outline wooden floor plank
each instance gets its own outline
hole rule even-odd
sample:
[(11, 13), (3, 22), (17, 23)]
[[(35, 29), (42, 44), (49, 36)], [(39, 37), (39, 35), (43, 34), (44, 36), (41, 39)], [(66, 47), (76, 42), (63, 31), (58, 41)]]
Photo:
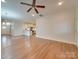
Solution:
[(1, 53), (2, 51), (1, 59), (78, 59), (77, 56), (77, 51), (78, 53), (77, 48), (75, 45), (69, 44), (64, 43), (50, 40), (47, 40), (35, 37), (35, 36), (28, 37), (24, 36), (20, 36), (16, 37), (12, 36), (2, 36), (1, 41), (2, 46), (0, 47), (2, 47), (1, 50), (2, 48)]

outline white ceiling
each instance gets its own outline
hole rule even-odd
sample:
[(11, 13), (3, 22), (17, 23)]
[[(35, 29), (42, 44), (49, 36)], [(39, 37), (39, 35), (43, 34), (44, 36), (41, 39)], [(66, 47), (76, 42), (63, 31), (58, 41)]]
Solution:
[[(29, 13), (26, 12), (28, 8), (29, 10), (30, 7), (26, 5), (21, 5), (20, 2), (25, 2), (31, 4), (32, 4), (32, 0), (6, 0), (6, 3), (3, 3), (2, 1), (1, 6), (1, 16), (2, 18), (6, 18), (6, 14), (7, 12), (7, 17), (9, 20), (13, 20), (26, 21), (35, 21), (35, 19), (39, 17), (35, 12), (34, 10), (30, 10), (32, 11)], [(75, 9), (77, 5), (77, 0), (62, 0), (60, 1), (63, 1), (63, 4), (60, 6), (58, 6), (58, 3), (60, 0), (36, 0), (36, 4), (40, 5), (44, 5), (47, 6), (43, 9), (38, 8), (39, 13), (45, 16), (55, 13), (60, 10), (77, 10)], [(36, 15), (34, 17), (30, 14), (34, 13)]]

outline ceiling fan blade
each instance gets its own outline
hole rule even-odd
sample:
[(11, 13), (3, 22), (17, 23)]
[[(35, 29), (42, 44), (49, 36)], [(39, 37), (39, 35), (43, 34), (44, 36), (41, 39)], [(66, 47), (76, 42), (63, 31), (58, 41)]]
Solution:
[(29, 12), (32, 8), (32, 7), (28, 9), (27, 12)]
[(25, 5), (32, 6), (32, 5), (27, 3), (21, 2), (20, 3), (20, 4)]
[(39, 13), (37, 9), (35, 8), (34, 8), (37, 14)]
[(36, 0), (33, 0), (33, 4), (32, 2), (33, 6), (35, 6), (36, 2)]
[(36, 5), (37, 8), (45, 8), (45, 6), (40, 5)]

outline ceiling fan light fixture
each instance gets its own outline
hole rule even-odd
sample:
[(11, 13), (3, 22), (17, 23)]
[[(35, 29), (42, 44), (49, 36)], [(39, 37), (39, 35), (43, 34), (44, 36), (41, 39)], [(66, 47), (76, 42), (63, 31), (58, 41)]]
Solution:
[[(39, 14), (39, 10), (38, 12), (37, 8), (45, 8), (45, 6), (43, 5), (36, 5), (36, 0), (33, 0), (32, 4), (24, 3), (26, 2), (22, 2), (19, 4), (31, 6), (32, 7), (28, 9), (27, 12), (30, 12), (32, 8), (34, 9), (37, 14)], [(33, 14), (33, 16), (34, 16), (34, 15)]]

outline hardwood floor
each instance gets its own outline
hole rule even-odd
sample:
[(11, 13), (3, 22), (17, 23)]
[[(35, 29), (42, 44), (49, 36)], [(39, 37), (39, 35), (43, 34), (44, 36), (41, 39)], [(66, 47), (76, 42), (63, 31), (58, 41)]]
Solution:
[(0, 44), (2, 44), (1, 48), (2, 46), (1, 50), (2, 48), (1, 53), (2, 51), (1, 59), (77, 59), (77, 47), (74, 45), (63, 43), (49, 40), (41, 39), (42, 38), (37, 38), (34, 36), (29, 37), (21, 36), (16, 37), (10, 36), (2, 36), (1, 41), (2, 43)]

